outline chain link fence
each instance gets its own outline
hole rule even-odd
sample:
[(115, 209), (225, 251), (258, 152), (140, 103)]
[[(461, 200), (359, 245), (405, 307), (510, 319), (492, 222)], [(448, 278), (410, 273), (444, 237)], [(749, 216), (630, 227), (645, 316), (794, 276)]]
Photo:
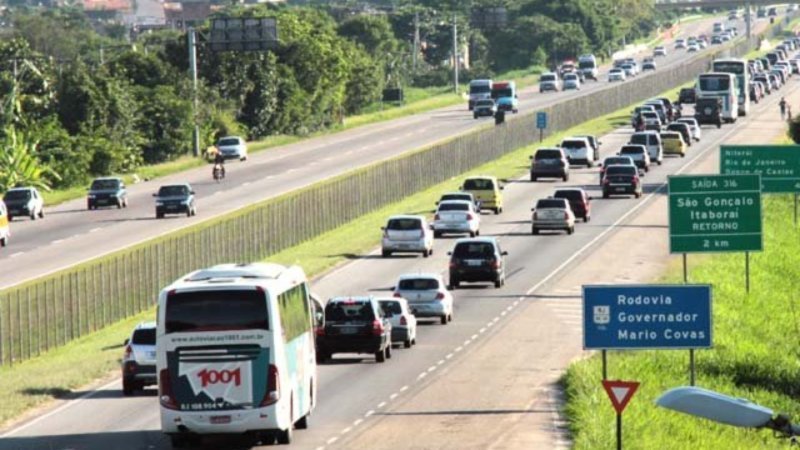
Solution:
[[(538, 137), (535, 121), (535, 111), (509, 119), (504, 125), (482, 128), (421, 150), (363, 168), (172, 234), (4, 291), (0, 292), (0, 365), (8, 365), (30, 358), (149, 308), (154, 302), (161, 288), (189, 271), (219, 263), (256, 261), (345, 224), (360, 216), (453, 177), (535, 141)], [(676, 67), (577, 97), (543, 109), (549, 116), (549, 133), (560, 131), (617, 110), (689, 81), (708, 68), (714, 55), (699, 55)], [(736, 43), (728, 53), (742, 55), (757, 44), (756, 38)]]

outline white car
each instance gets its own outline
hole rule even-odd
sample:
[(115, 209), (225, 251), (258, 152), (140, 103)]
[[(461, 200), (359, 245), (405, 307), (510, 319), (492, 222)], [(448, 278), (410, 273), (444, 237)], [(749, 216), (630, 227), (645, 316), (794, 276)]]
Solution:
[(36, 220), (36, 218), (44, 218), (44, 213), (43, 209), (44, 203), (43, 198), (37, 189), (33, 187), (20, 187), (9, 189), (3, 196), (3, 200), (7, 208), (9, 222), (16, 217), (30, 217), (31, 220)]
[(468, 233), (472, 238), (480, 234), (480, 213), (476, 211), (474, 202), (462, 200), (447, 200), (439, 203), (437, 207), (432, 225), (434, 232), (434, 237), (440, 237), (446, 233)]
[(692, 117), (684, 117), (677, 119), (677, 123), (684, 123), (688, 125), (691, 132), (692, 138), (696, 141), (700, 141), (702, 134), (702, 130), (696, 119)]
[(654, 50), (653, 56), (656, 57), (663, 56), (667, 56), (667, 52), (665, 47), (663, 46), (656, 46)]
[(677, 39), (675, 42), (675, 49), (682, 49), (686, 48), (686, 43), (684, 39)]
[(379, 298), (377, 299), (381, 308), (392, 325), (391, 340), (393, 344), (398, 343), (403, 344), (406, 349), (416, 344), (417, 328), (417, 321), (415, 316), (413, 315), (406, 299), (402, 298)]
[(566, 73), (563, 78), (563, 87), (564, 91), (573, 89), (580, 90), (580, 79), (576, 73)]
[(441, 324), (445, 325), (453, 319), (453, 295), (448, 291), (441, 275), (433, 273), (418, 273), (400, 275), (397, 285), (393, 289), (393, 298), (403, 298), (407, 300), (413, 314), (418, 318), (438, 318)]
[(687, 47), (687, 52), (689, 52), (690, 53), (699, 51), (699, 47), (698, 44), (692, 44)]
[(636, 72), (634, 66), (630, 64), (624, 64), (622, 67), (625, 73), (626, 77), (632, 77), (636, 75)]
[(563, 148), (565, 151), (570, 164), (573, 165), (585, 164), (589, 168), (593, 167), (595, 160), (595, 156), (594, 147), (591, 143), (588, 138), (575, 136), (563, 139), (559, 147)]
[(248, 152), (246, 142), (243, 138), (236, 136), (226, 136), (228, 137), (223, 137), (218, 140), (216, 146), (219, 152), (227, 159), (238, 159), (241, 161), (245, 161), (248, 156)]
[(547, 91), (559, 91), (561, 86), (557, 73), (547, 72), (540, 75), (539, 82), (539, 87), (540, 93)]
[(535, 235), (539, 234), (540, 230), (563, 230), (570, 235), (574, 233), (575, 225), (575, 216), (567, 199), (563, 198), (548, 198), (538, 200), (534, 208), (530, 209), (533, 213), (532, 218), (532, 234)]
[(383, 232), (382, 245), (382, 256), (387, 257), (394, 253), (401, 252), (422, 253), (424, 257), (430, 256), (433, 251), (433, 234), (425, 217), (420, 215), (397, 215), (389, 218), (386, 226), (382, 227)]
[(622, 81), (626, 81), (627, 77), (626, 76), (625, 71), (620, 68), (615, 68), (610, 70), (608, 76), (608, 82)]

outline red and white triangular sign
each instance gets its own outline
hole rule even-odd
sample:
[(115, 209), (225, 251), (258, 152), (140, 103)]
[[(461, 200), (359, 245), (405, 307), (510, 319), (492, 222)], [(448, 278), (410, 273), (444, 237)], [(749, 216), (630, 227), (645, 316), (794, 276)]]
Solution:
[(621, 414), (631, 399), (641, 383), (633, 381), (611, 381), (605, 380), (601, 382), (611, 401), (614, 408), (618, 414)]

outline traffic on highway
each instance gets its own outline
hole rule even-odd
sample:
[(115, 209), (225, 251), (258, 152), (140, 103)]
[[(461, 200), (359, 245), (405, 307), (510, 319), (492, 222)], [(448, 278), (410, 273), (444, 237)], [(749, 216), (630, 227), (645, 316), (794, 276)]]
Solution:
[[(122, 344), (119, 378), (0, 436), (0, 450), (83, 449), (247, 448), (279, 444), (318, 450), (330, 448), (366, 449), (405, 446), (397, 442), (377, 442), (364, 434), (368, 424), (393, 421), (389, 406), (428, 387), (443, 372), (454, 380), (434, 394), (448, 400), (464, 394), (449, 367), (522, 313), (543, 286), (557, 278), (566, 267), (578, 267), (594, 247), (653, 198), (663, 194), (667, 177), (687, 170), (713, 152), (751, 118), (775, 109), (780, 97), (795, 91), (800, 71), (800, 37), (786, 40), (763, 58), (751, 60), (721, 57), (677, 98), (653, 97), (630, 109), (629, 124), (603, 136), (580, 133), (533, 151), (523, 176), (505, 180), (491, 174), (472, 175), (446, 189), (428, 211), (400, 211), (385, 218), (379, 247), (313, 280), (300, 267), (266, 263), (232, 263), (197, 268), (160, 290), (155, 320), (137, 324)], [(85, 198), (47, 209), (37, 188), (9, 189), (0, 205), (1, 288), (197, 223), (198, 204), (210, 216), (219, 216), (240, 207), (470, 129), (480, 117), (535, 109), (600, 89), (680, 63), (689, 55), (736, 38), (736, 31), (711, 30), (709, 19), (685, 26), (671, 50), (662, 45), (603, 67), (592, 54), (582, 55), (541, 76), (539, 84), (519, 91), (514, 81), (472, 80), (467, 108), (474, 118), (465, 117), (463, 105), (360, 129), (323, 141), (313, 140), (271, 152), (248, 155), (245, 141), (232, 135), (222, 139), (217, 164), (233, 158), (240, 162), (196, 170), (129, 187), (116, 176), (95, 179)], [(527, 342), (532, 360), (577, 353), (574, 336), (561, 336), (544, 314), (540, 326), (554, 328), (547, 341)], [(476, 448), (488, 448), (492, 442), (475, 442)], [(725, 26), (739, 28), (737, 16)], [(407, 436), (416, 447), (426, 445)], [(234, 150), (222, 150), (229, 140)], [(431, 447), (450, 447), (440, 441)]]

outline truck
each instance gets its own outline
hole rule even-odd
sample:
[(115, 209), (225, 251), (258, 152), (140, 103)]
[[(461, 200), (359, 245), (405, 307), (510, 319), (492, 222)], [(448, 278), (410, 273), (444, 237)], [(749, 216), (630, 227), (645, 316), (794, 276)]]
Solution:
[(490, 79), (477, 79), (471, 81), (469, 85), (469, 94), (468, 107), (469, 111), (472, 111), (475, 105), (478, 100), (488, 99), (492, 99), (492, 93), (493, 81)]
[(497, 106), (497, 111), (500, 111), (516, 113), (518, 112), (518, 97), (515, 82), (513, 81), (499, 81), (492, 84), (491, 97), (495, 102)]
[(579, 71), (582, 73), (585, 79), (591, 79), (597, 82), (598, 78), (598, 66), (596, 58), (593, 54), (587, 54), (579, 56), (578, 67)]

